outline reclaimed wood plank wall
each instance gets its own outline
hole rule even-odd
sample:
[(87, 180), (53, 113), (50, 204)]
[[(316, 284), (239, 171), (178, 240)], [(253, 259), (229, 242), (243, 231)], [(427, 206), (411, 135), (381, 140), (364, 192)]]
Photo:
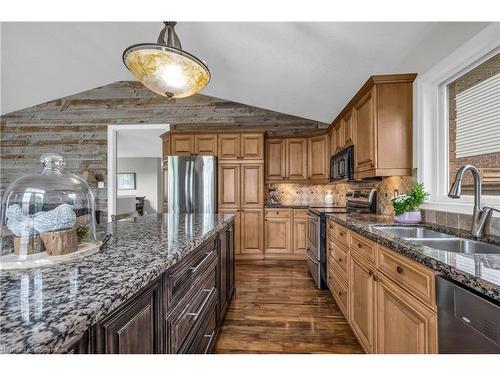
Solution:
[[(57, 152), (65, 157), (68, 171), (80, 173), (87, 168), (102, 176), (106, 182), (107, 162), (107, 125), (122, 124), (153, 124), (170, 123), (172, 129), (193, 130), (223, 130), (256, 129), (267, 130), (275, 134), (301, 134), (328, 127), (327, 124), (203, 95), (167, 102), (164, 98), (153, 93), (137, 82), (123, 81), (118, 82), (21, 110), (6, 114), (0, 118), (0, 161), (1, 165), (0, 194), (4, 191), (7, 184), (16, 178), (40, 170), (39, 157), (45, 152)], [(99, 189), (96, 193), (97, 207), (105, 212), (107, 205), (107, 189)]]

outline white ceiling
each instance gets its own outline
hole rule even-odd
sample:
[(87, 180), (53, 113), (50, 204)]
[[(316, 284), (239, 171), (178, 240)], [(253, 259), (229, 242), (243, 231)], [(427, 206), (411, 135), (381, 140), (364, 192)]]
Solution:
[[(235, 23), (204, 22), (200, 23), (179, 23), (177, 30), (184, 49), (207, 62), (212, 72), (212, 80), (203, 92), (204, 94), (310, 119), (329, 123), (370, 75), (404, 72), (423, 72), (485, 27), (489, 23), (362, 23), (333, 22), (329, 23)], [(117, 81), (134, 79), (121, 62), (122, 51), (129, 45), (142, 42), (156, 42), (162, 23), (100, 23), (1, 23), (1, 113), (6, 113)]]
[(117, 158), (126, 158), (162, 157), (162, 144), (160, 135), (164, 133), (166, 129), (152, 130), (120, 130), (117, 133), (116, 142), (117, 140)]

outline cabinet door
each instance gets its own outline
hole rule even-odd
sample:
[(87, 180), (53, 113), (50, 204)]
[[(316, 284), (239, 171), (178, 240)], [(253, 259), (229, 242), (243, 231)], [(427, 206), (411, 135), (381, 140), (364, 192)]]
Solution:
[(240, 155), (241, 159), (250, 160), (264, 160), (264, 137), (263, 133), (254, 134), (248, 133), (241, 133), (241, 150)]
[(307, 139), (299, 138), (301, 139), (288, 139), (286, 142), (286, 149), (287, 171), (287, 179), (298, 180), (306, 180), (308, 175), (307, 174), (307, 162), (308, 158), (307, 151)]
[(243, 164), (240, 166), (241, 172), (241, 208), (263, 208), (264, 193), (263, 188), (264, 184), (263, 177), (263, 164)]
[(334, 154), (336, 151), (336, 140), (335, 135), (336, 137), (335, 128), (333, 127), (330, 132), (329, 134), (330, 140), (330, 156)]
[(194, 152), (194, 135), (176, 134), (171, 134), (171, 151), (172, 155), (192, 155)]
[(222, 160), (236, 160), (240, 158), (240, 134), (218, 134), (218, 158)]
[(228, 267), (229, 257), (228, 250), (229, 252), (228, 239), (228, 232), (225, 231), (220, 234), (219, 241), (219, 255), (218, 276), (219, 306), (220, 312), (222, 312), (219, 316), (222, 320), (222, 313), (226, 310), (228, 299)]
[(374, 353), (375, 335), (375, 282), (373, 276), (374, 272), (363, 260), (353, 253), (351, 253), (350, 272), (350, 283), (349, 287), (350, 299), (350, 307), (349, 316), (351, 327), (355, 333), (364, 349), (369, 353)]
[(396, 284), (379, 274), (377, 284), (377, 353), (386, 354), (430, 354), (437, 353), (437, 317), (435, 312), (423, 305)]
[(159, 335), (161, 331), (159, 322), (161, 321), (159, 306), (159, 288), (158, 284), (154, 284), (139, 295), (126, 302), (125, 305), (119, 308), (108, 317), (103, 320), (97, 325), (99, 334), (98, 339), (100, 348), (97, 352), (109, 354), (153, 354), (159, 352), (160, 343), (160, 339)]
[(328, 147), (328, 135), (323, 135), (321, 136), (313, 137), (308, 139), (308, 175), (310, 179), (328, 179), (328, 154), (329, 156)]
[(219, 194), (219, 209), (227, 209), (229, 208), (238, 209), (240, 205), (240, 164), (219, 164), (218, 186)]
[(293, 253), (296, 255), (302, 255), (306, 256), (307, 240), (307, 218), (293, 218), (293, 226), (292, 230), (293, 234)]
[(334, 130), (335, 134), (335, 152), (339, 151), (340, 149), (344, 147), (344, 133), (345, 125), (344, 125), (342, 120), (340, 120), (335, 126)]
[(285, 150), (286, 146), (286, 141), (283, 139), (267, 139), (265, 144), (266, 144), (265, 162), (266, 168), (266, 180), (274, 180), (278, 181), (286, 179), (286, 154)]
[(211, 156), (217, 156), (217, 134), (196, 134), (194, 137), (194, 154), (202, 156), (202, 155)]
[(373, 89), (372, 89), (355, 104), (354, 108), (355, 140), (355, 172), (361, 172), (375, 168), (376, 163), (375, 148), (376, 127), (375, 120), (375, 109)]
[(241, 209), (241, 254), (263, 254), (263, 209)]
[(265, 222), (265, 253), (274, 254), (281, 254), (292, 253), (291, 244), (291, 223), (289, 218), (266, 217)]
[(241, 243), (240, 228), (240, 215), (241, 215), (238, 209), (220, 209), (219, 212), (221, 214), (234, 214), (235, 216), (235, 221), (233, 230), (232, 235), (233, 239), (232, 237), (233, 248), (234, 254), (239, 254), (241, 253), (240, 248)]
[(351, 110), (343, 117), (344, 129), (344, 145), (348, 145), (353, 143), (353, 123), (352, 110)]

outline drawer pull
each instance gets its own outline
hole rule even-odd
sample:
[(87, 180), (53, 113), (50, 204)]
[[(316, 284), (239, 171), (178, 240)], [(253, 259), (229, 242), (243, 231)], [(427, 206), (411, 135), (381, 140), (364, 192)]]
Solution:
[(207, 338), (209, 338), (207, 345), (204, 351), (205, 354), (207, 354), (211, 345), (215, 334), (215, 330), (209, 335), (207, 335), (207, 334), (202, 337)]
[(338, 293), (339, 296), (342, 296), (342, 292), (340, 290)]
[(373, 271), (372, 270), (368, 270), (370, 271), (368, 272), (370, 277), (374, 276), (373, 275)]
[(337, 259), (339, 260), (337, 261), (342, 262), (342, 259), (340, 258)]
[(340, 236), (344, 236), (344, 233), (343, 232), (339, 232)]
[(362, 248), (362, 244), (361, 243), (357, 243), (357, 246), (358, 248)]
[(210, 252), (208, 252), (204, 258), (198, 263), (198, 265), (191, 267), (190, 268), (192, 272), (192, 273), (196, 273), (201, 266), (208, 260), (212, 253)]
[(212, 289), (202, 289), (204, 290), (202, 291), (207, 293), (207, 295), (204, 300), (200, 307), (196, 313), (187, 313), (186, 315), (190, 316), (194, 316), (194, 321), (196, 321), (208, 302), (211, 296), (214, 289), (214, 287), (210, 288)]
[(396, 271), (397, 269), (397, 272), (401, 274), (403, 272), (403, 268), (401, 266), (397, 266)]
[(378, 281), (378, 277), (375, 273), (373, 276), (373, 280), (377, 282)]

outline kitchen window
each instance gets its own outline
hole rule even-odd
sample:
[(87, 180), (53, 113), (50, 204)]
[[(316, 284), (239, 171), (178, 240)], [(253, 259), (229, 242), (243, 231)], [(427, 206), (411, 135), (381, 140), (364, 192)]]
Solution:
[[(472, 164), (478, 168), (481, 175), (483, 194), (488, 195), (500, 195), (500, 54), (495, 55), (447, 85), (448, 99), (449, 167), (449, 185), (453, 182), (456, 171), (465, 164)], [(473, 195), (473, 180), (472, 175), (466, 173), (463, 186), (463, 194)]]
[(463, 186), (463, 195), (458, 199), (451, 199), (447, 195), (457, 169), (468, 162), (480, 168), (484, 184), (481, 204), (500, 207), (500, 176), (498, 176), (500, 165), (498, 144), (500, 140), (499, 104), (500, 98), (499, 92), (500, 24), (491, 24), (426, 72), (419, 74), (414, 84), (414, 165), (417, 169), (417, 177), (431, 194), (427, 204), (422, 208), (450, 212), (471, 214), (473, 206), (472, 180), (466, 180), (468, 186)]

